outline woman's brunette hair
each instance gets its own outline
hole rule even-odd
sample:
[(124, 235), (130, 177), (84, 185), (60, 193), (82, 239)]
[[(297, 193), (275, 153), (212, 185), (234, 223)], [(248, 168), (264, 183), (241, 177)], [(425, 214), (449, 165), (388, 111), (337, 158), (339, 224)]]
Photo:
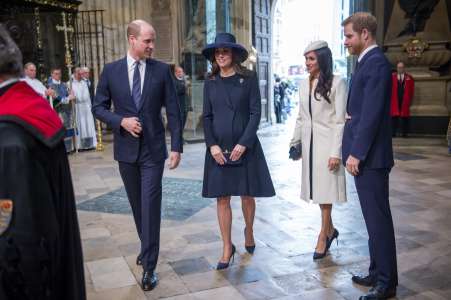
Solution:
[[(235, 51), (234, 52), (232, 48), (232, 66), (235, 72), (240, 75), (244, 77), (249, 77), (254, 73), (248, 69), (242, 65), (241, 65), (239, 56), (237, 55)], [(214, 53), (210, 59), (211, 65), (212, 63), (212, 68), (210, 72), (208, 74), (208, 78), (213, 80), (220, 71), (220, 68), (215, 59)]]
[(315, 99), (318, 100), (317, 95), (318, 94), (324, 98), (328, 103), (331, 103), (330, 98), (330, 94), (332, 86), (333, 78), (333, 64), (332, 53), (329, 47), (325, 47), (314, 51), (316, 55), (318, 64), (320, 70), (318, 79), (318, 83), (315, 89), (314, 94)]

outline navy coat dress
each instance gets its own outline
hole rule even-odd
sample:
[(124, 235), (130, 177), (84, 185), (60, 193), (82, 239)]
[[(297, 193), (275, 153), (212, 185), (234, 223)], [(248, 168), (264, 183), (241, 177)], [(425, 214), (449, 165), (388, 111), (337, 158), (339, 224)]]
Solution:
[[(213, 198), (224, 196), (239, 196), (270, 197), (275, 195), (274, 189), (268, 168), (261, 145), (257, 136), (257, 132), (261, 116), (261, 101), (258, 80), (255, 73), (251, 73), (250, 77), (236, 74), (230, 77), (222, 78), (218, 75), (205, 81), (204, 92), (203, 121), (206, 145), (207, 147), (205, 159), (203, 188), (202, 197)], [(242, 164), (237, 166), (219, 166), (210, 153), (210, 147), (214, 145), (220, 146), (222, 150), (231, 152), (237, 143), (247, 148), (242, 157)]]

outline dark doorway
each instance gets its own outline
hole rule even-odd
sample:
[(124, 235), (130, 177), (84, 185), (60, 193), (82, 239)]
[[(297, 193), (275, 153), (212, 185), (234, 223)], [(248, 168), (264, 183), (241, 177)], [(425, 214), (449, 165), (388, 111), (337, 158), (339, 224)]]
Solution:
[(271, 35), (271, 25), (270, 0), (253, 0), (252, 4), (253, 20), (253, 43), (257, 50), (257, 67), (258, 77), (260, 81), (260, 87), (262, 108), (261, 115), (261, 123), (270, 122), (269, 92), (270, 86), (269, 78), (270, 80), (269, 68), (271, 57), (270, 47)]

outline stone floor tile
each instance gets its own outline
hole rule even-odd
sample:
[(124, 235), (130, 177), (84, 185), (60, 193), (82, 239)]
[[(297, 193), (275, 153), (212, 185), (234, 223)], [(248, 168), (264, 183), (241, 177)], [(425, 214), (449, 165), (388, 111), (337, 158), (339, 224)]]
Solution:
[(96, 238), (107, 237), (111, 236), (111, 235), (110, 231), (106, 228), (102, 227), (98, 227), (96, 228), (89, 228), (80, 230), (80, 234), (82, 239), (89, 239)]
[(90, 262), (88, 261), (93, 261), (108, 258), (121, 256), (121, 252), (119, 250), (117, 246), (111, 238), (112, 237), (103, 237), (99, 238), (84, 240), (82, 241), (83, 255), (84, 260)]
[(302, 292), (305, 291), (320, 289), (324, 288), (324, 285), (317, 279), (313, 276), (302, 271), (301, 273), (286, 275), (275, 277), (273, 279), (276, 285), (280, 287), (286, 295), (297, 295)]
[(117, 257), (115, 258), (110, 258), (94, 261), (88, 262), (87, 265), (94, 287), (95, 291), (102, 291), (110, 289), (123, 287), (137, 284), (136, 281), (127, 264), (123, 257)]
[(213, 300), (211, 299), (218, 300), (231, 300), (229, 299), (238, 300), (246, 300), (234, 287), (229, 286), (225, 287), (220, 288), (207, 290), (180, 296), (171, 297), (164, 300)]
[(227, 279), (219, 272), (215, 270), (211, 270), (211, 271), (200, 273), (189, 274), (181, 276), (180, 277), (183, 282), (187, 288), (191, 292), (196, 292), (204, 290), (213, 289), (230, 285)]
[(257, 267), (250, 265), (243, 266), (239, 265), (233, 265), (228, 268), (220, 271), (223, 275), (232, 285), (236, 286), (242, 284), (254, 282), (267, 278), (268, 276), (262, 271)]
[(159, 278), (159, 282), (157, 286), (154, 290), (145, 293), (147, 298), (152, 300), (157, 299), (189, 294), (189, 290), (181, 279), (172, 269), (159, 271), (157, 266), (157, 274)]
[(258, 281), (249, 283), (242, 284), (235, 286), (236, 288), (247, 300), (274, 299), (286, 296), (282, 289), (276, 285), (274, 283), (271, 279), (266, 279)]
[(212, 268), (208, 262), (204, 257), (199, 257), (197, 258), (190, 259), (186, 259), (175, 261), (173, 261), (169, 262), (169, 263), (176, 273), (180, 276), (189, 274), (205, 272), (211, 270)]
[(442, 184), (448, 182), (437, 178), (427, 178), (425, 179), (417, 180), (415, 181), (431, 185)]
[(326, 300), (345, 300), (345, 298), (343, 297), (333, 289), (320, 289), (318, 290), (310, 291), (302, 293), (299, 294), (299, 295), (283, 297), (281, 298), (277, 298), (277, 300), (292, 300), (296, 299), (309, 300), (319, 300), (317, 299)]
[(190, 244), (209, 243), (219, 241), (221, 240), (220, 236), (217, 233), (210, 230), (206, 230), (208, 231), (205, 231), (193, 234), (184, 235), (183, 238), (185, 238)]
[(121, 288), (108, 289), (108, 290), (96, 293), (92, 292), (87, 292), (87, 300), (113, 300), (111, 299), (120, 300), (145, 300), (147, 299), (142, 290), (138, 285), (132, 285), (134, 286), (129, 286)]

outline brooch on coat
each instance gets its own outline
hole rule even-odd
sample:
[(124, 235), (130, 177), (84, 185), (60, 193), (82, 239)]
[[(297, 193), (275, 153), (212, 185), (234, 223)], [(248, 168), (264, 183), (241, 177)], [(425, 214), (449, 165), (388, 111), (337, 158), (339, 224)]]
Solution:
[(241, 77), (239, 81), (240, 83), (241, 85), (244, 81), (243, 77), (242, 79)]
[(0, 199), (0, 236), (7, 230), (11, 222), (13, 210), (13, 204), (12, 200), (8, 199)]

